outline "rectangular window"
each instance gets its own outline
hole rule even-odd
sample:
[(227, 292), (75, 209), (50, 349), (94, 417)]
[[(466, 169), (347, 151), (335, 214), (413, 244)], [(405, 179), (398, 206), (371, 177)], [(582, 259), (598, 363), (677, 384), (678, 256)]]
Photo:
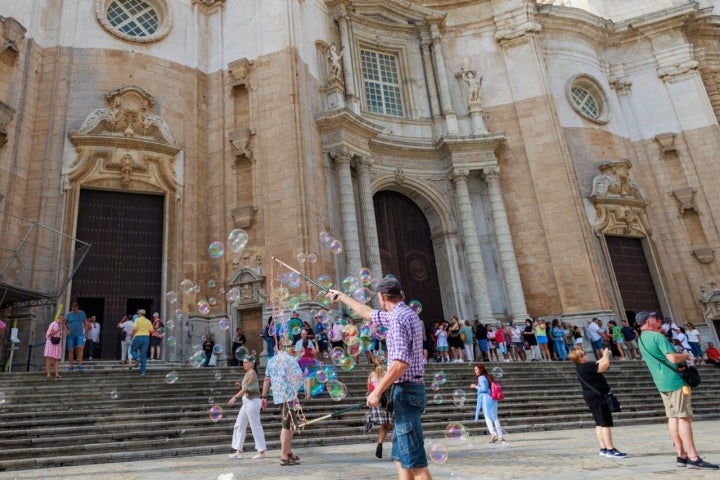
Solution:
[(403, 116), (403, 112), (400, 87), (400, 81), (398, 73), (396, 56), (367, 50), (361, 50), (361, 55), (364, 89), (367, 108), (370, 112), (399, 117)]

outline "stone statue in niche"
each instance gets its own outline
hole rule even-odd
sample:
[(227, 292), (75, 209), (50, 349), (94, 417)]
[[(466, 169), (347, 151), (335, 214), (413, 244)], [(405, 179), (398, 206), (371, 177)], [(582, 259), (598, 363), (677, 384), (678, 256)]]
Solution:
[(463, 68), (461, 67), (460, 72), (455, 76), (461, 79), (465, 85), (469, 104), (479, 104), (481, 100), (483, 77), (478, 75), (476, 70), (471, 70), (469, 63), (469, 59), (465, 56)]
[(341, 66), (341, 59), (344, 51), (344, 47), (338, 52), (337, 44), (333, 43), (329, 46), (328, 54), (328, 58), (330, 66), (330, 78), (340, 78)]

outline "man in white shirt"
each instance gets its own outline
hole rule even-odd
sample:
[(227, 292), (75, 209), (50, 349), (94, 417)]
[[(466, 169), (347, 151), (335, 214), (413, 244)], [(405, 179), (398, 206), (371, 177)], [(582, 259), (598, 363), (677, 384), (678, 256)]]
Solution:
[(97, 322), (95, 314), (90, 317), (90, 327), (87, 333), (87, 343), (88, 347), (86, 350), (88, 353), (88, 359), (93, 361), (93, 357), (97, 352), (98, 347), (99, 349), (100, 337), (100, 333), (101, 325)]
[(603, 355), (602, 351), (603, 349), (603, 340), (601, 330), (601, 321), (597, 318), (593, 318), (588, 326), (586, 330), (588, 339), (591, 343), (593, 350), (595, 356), (597, 360), (601, 359)]
[(672, 321), (670, 317), (665, 317), (664, 322), (662, 326), (662, 330), (665, 335), (671, 340), (678, 339), (679, 328), (677, 324)]

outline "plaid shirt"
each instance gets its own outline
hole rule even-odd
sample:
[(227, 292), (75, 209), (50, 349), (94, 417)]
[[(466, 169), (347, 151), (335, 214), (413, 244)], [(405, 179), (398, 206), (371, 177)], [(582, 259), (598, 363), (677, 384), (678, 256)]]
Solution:
[(396, 360), (406, 363), (408, 367), (396, 383), (406, 382), (406, 381), (423, 384), (425, 371), (422, 343), (422, 335), (423, 325), (416, 313), (402, 301), (389, 312), (374, 310), (371, 316), (371, 325), (376, 328), (380, 326), (388, 328), (387, 340), (388, 354), (388, 361), (392, 362)]

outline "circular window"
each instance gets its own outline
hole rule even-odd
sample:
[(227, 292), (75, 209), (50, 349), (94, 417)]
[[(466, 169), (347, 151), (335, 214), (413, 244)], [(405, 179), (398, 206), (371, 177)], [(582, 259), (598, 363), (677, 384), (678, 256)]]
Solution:
[(95, 16), (104, 29), (113, 35), (126, 41), (137, 43), (148, 43), (160, 40), (168, 34), (172, 26), (172, 13), (166, 0), (95, 0)]
[(606, 96), (596, 80), (590, 75), (582, 74), (574, 77), (569, 81), (566, 91), (566, 95), (571, 105), (576, 112), (583, 117), (596, 123), (603, 124), (609, 122), (609, 115)]

